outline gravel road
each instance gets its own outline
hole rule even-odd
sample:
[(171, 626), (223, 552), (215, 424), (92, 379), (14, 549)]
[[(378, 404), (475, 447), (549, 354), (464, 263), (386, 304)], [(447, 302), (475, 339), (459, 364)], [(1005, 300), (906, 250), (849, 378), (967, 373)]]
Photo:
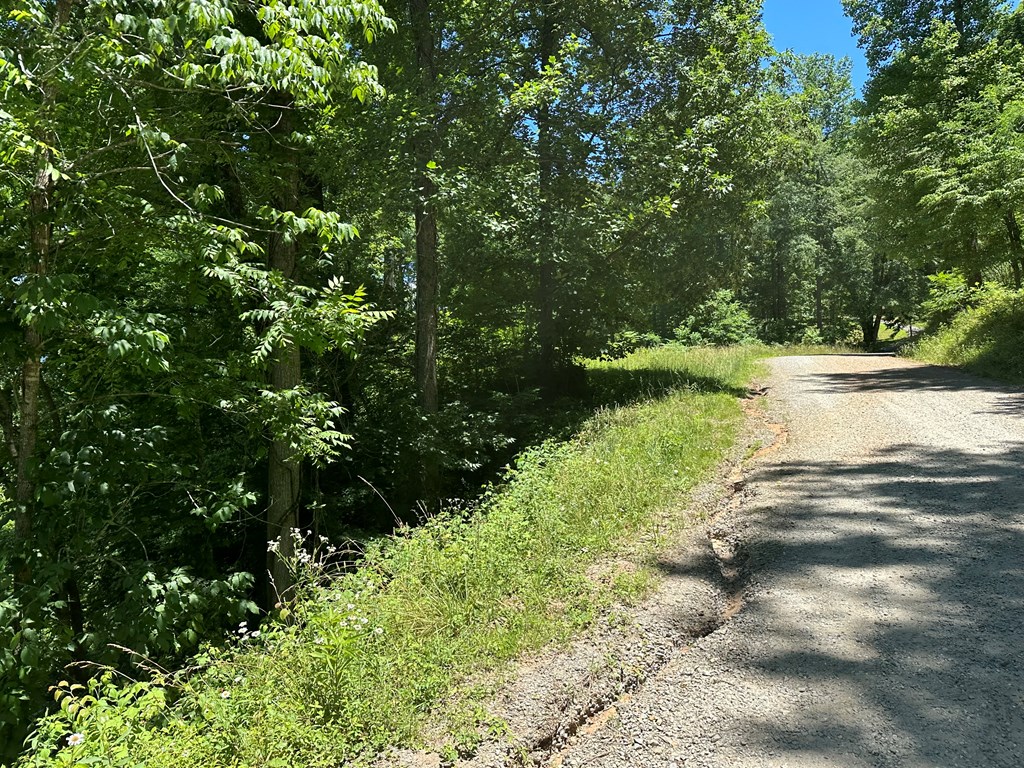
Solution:
[(738, 514), (751, 576), (744, 609), (717, 632), (678, 652), (631, 697), (625, 697), (583, 729), (548, 764), (559, 768), (646, 766), (673, 768), (714, 766), (800, 768), (894, 766), (913, 768), (1021, 768), (1024, 764), (1024, 393), (947, 370), (876, 356), (785, 357), (772, 361), (769, 402), (790, 427), (788, 444), (765, 457), (747, 480), (745, 505)]

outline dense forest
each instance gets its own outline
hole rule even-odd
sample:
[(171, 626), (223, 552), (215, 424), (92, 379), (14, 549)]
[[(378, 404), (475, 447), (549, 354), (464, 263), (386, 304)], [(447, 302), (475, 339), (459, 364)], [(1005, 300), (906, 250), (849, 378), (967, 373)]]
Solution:
[(862, 97), (853, 90), (849, 60), (774, 51), (753, 0), (6, 0), (0, 24), (0, 466), (0, 759), (16, 760), (59, 679), (83, 683), (102, 670), (172, 670), (202, 664), (196, 654), (293, 599), (294, 562), (316, 541), (354, 549), (446, 510), (464, 510), (528, 447), (571, 434), (583, 417), (626, 396), (591, 384), (583, 360), (615, 360), (647, 346), (877, 342), (886, 328), (945, 321), (987, 292), (1019, 293), (1024, 269), (1024, 13), (996, 0), (844, 0), (872, 70)]

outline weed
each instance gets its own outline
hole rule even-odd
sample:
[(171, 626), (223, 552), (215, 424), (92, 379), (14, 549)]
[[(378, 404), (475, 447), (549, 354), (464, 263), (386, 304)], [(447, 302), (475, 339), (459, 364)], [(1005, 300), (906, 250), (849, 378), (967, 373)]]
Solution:
[[(231, 648), (207, 651), (199, 672), (121, 687), (108, 677), (100, 687), (59, 690), (60, 709), (40, 724), (22, 767), (90, 765), (160, 768), (360, 764), (385, 747), (415, 744), (423, 720), (470, 676), (496, 668), (525, 651), (571, 635), (617, 599), (635, 598), (654, 583), (650, 570), (640, 568), (598, 582), (586, 576), (593, 564), (657, 539), (667, 508), (679, 506), (679, 498), (711, 473), (731, 446), (743, 416), (737, 396), (745, 393), (760, 349), (668, 349), (642, 350), (620, 361), (589, 363), (593, 382), (611, 402), (635, 403), (599, 411), (571, 441), (545, 443), (522, 454), (502, 485), (491, 489), (475, 511), (439, 515), (419, 529), (407, 529), (368, 552), (357, 570), (333, 573), (325, 560), (303, 555), (300, 597), (254, 633), (245, 628)], [(446, 760), (475, 748), (482, 730), (502, 727), (474, 708), (450, 732)], [(637, 389), (651, 398), (637, 404)]]
[(615, 599), (628, 605), (637, 603), (641, 598), (650, 592), (657, 579), (656, 574), (649, 568), (640, 568), (630, 571), (621, 571), (612, 578), (610, 586)]
[(1024, 335), (1024, 293), (991, 286), (984, 292), (975, 294), (976, 305), (964, 309), (947, 324), (921, 339), (910, 351), (912, 357), (925, 362), (960, 367), (977, 374), (1014, 383), (1024, 383), (1024, 346), (1020, 343)]

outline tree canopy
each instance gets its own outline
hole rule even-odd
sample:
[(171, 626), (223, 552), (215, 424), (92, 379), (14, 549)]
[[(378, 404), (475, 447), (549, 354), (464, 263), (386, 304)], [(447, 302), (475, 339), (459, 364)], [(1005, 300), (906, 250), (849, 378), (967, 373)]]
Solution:
[(88, 678), (91, 663), (132, 670), (139, 657), (175, 669), (238, 625), (292, 599), (288, 565), (312, 540), (364, 543), (448, 507), (470, 504), (526, 448), (569, 429), (576, 413), (610, 404), (588, 389), (580, 359), (618, 356), (650, 343), (876, 342), (884, 325), (916, 320), (932, 273), (958, 273), (964, 286), (995, 280), (1020, 289), (1024, 264), (1020, 219), (1024, 188), (1024, 13), (996, 0), (844, 0), (873, 72), (862, 99), (854, 92), (848, 59), (773, 51), (755, 0), (163, 0), (9, 0), (0, 17), (0, 608), (0, 740), (13, 760), (59, 677)]

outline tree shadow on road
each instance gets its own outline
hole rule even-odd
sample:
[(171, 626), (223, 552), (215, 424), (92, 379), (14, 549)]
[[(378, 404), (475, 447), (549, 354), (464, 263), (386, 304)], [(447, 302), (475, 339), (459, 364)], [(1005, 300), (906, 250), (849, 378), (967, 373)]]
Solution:
[(966, 373), (948, 367), (925, 365), (908, 365), (890, 368), (884, 367), (869, 371), (862, 371), (807, 374), (800, 379), (812, 385), (814, 391), (831, 394), (841, 394), (845, 392), (914, 391), (961, 392), (965, 391), (992, 392), (1019, 396), (1024, 395), (1024, 389)]
[[(750, 743), (781, 756), (779, 765), (840, 765), (1020, 767), (1024, 759), (1024, 446), (1009, 444), (1000, 452), (943, 451), (910, 444), (890, 446), (858, 466), (828, 462), (768, 467), (756, 473), (755, 482), (777, 484), (786, 509), (752, 508), (769, 533), (753, 545), (751, 556), (761, 581), (818, 595), (833, 596), (797, 614), (788, 613), (773, 599), (757, 600), (748, 608), (773, 631), (752, 665), (775, 684), (804, 686), (808, 692), (797, 711), (781, 717), (769, 712), (742, 725)], [(996, 385), (954, 373), (939, 377), (933, 368), (863, 374), (815, 376), (827, 388), (919, 387), (996, 389)], [(846, 616), (824, 626), (840, 628), (834, 638), (810, 631), (816, 616)], [(856, 604), (861, 624), (850, 623), (843, 599)]]
[(809, 391), (824, 395), (883, 392), (941, 392), (960, 393), (979, 392), (990, 393), (1000, 396), (989, 413), (1017, 416), (1024, 415), (1024, 388), (980, 377), (942, 366), (915, 366), (883, 368), (869, 371), (806, 374), (798, 379)]

